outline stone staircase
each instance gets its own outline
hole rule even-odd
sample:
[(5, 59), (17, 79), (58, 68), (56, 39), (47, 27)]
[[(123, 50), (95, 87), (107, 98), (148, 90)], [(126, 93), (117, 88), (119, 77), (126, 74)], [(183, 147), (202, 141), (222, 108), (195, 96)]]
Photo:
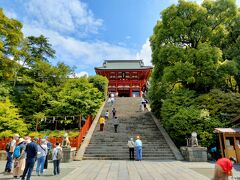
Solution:
[(114, 133), (114, 127), (112, 121), (112, 115), (110, 112), (110, 118), (106, 122), (103, 132), (99, 131), (99, 122), (95, 129), (90, 142), (84, 154), (83, 159), (119, 159), (123, 160), (129, 158), (127, 143), (128, 139), (131, 137), (135, 139), (137, 135), (140, 135), (143, 145), (143, 160), (174, 160), (176, 159), (174, 155), (160, 131), (152, 118), (151, 113), (145, 110), (145, 112), (140, 112), (139, 109), (141, 98), (125, 97), (123, 98), (116, 98), (116, 101), (113, 107), (106, 104), (105, 105), (101, 115), (104, 115), (107, 109), (111, 112), (112, 108), (115, 107), (117, 111), (116, 115), (119, 120), (118, 133)]

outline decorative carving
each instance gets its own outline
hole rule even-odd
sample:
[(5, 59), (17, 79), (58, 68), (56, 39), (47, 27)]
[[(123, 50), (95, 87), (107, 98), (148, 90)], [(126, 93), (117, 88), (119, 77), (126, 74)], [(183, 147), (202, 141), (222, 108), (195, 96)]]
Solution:
[(186, 138), (187, 142), (187, 146), (190, 147), (198, 147), (198, 143), (197, 134), (196, 132), (192, 132), (191, 137), (192, 138)]

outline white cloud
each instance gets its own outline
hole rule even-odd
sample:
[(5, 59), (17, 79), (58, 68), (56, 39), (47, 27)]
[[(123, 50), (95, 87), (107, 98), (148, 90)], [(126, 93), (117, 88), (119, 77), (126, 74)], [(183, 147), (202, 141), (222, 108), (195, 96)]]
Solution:
[(78, 0), (48, 0), (47, 2), (40, 0), (30, 0), (26, 5), (28, 16), (32, 19), (27, 19), (27, 22), (36, 26), (54, 30), (59, 32), (68, 33), (97, 33), (98, 28), (102, 26), (103, 20), (95, 18), (91, 10), (87, 6), (86, 4)]
[(69, 76), (69, 78), (83, 77), (89, 77), (89, 76), (88, 72), (82, 71), (83, 72), (76, 73)]
[[(76, 66), (76, 72), (79, 72), (93, 70), (94, 67), (102, 65), (103, 60), (108, 59), (137, 59), (143, 59), (146, 66), (147, 65), (151, 65), (151, 53), (150, 44), (148, 40), (146, 42), (139, 53), (135, 50), (128, 48), (123, 44), (113, 44), (103, 41), (94, 40), (90, 42), (80, 39), (77, 33), (81, 33), (83, 32), (87, 34), (97, 32), (99, 27), (101, 27), (103, 22), (101, 19), (95, 18), (91, 10), (87, 6), (87, 5), (79, 0), (48, 0), (47, 4), (41, 0), (30, 0), (25, 4), (27, 15), (24, 19), (23, 31), (26, 36), (38, 36), (42, 34), (47, 37), (55, 50), (57, 58), (53, 63), (54, 65), (58, 61), (62, 61), (70, 66)], [(126, 36), (126, 39), (131, 39), (131, 36)]]
[(77, 66), (78, 70), (81, 69), (93, 68), (95, 66), (101, 65), (104, 59), (134, 59), (136, 56), (136, 51), (125, 48), (124, 47), (112, 44), (102, 41), (88, 42), (77, 39), (73, 37), (68, 36), (64, 36), (57, 32), (42, 28), (35, 27), (31, 25), (25, 25), (23, 30), (24, 30), (25, 35), (29, 36), (30, 35), (38, 36), (41, 34), (49, 38), (50, 43), (52, 44), (57, 53), (57, 60), (64, 60), (65, 63), (71, 66)]
[(13, 12), (5, 10), (4, 11), (5, 15), (9, 18), (12, 18), (17, 19), (17, 15)]
[(74, 74), (77, 76), (75, 77), (84, 77), (84, 76), (88, 77), (89, 76), (87, 72), (83, 71), (79, 73)]
[(137, 53), (136, 58), (139, 59), (143, 59), (144, 64), (147, 65), (152, 65), (151, 61), (152, 57), (151, 58), (152, 52), (150, 45), (150, 42), (148, 38), (144, 44), (143, 44), (141, 49), (139, 53)]
[(240, 0), (236, 0), (237, 5), (240, 6)]

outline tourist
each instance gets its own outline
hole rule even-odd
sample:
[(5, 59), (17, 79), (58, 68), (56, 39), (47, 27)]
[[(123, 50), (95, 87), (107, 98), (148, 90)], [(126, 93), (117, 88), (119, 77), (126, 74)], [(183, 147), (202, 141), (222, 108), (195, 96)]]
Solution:
[(60, 173), (60, 162), (63, 156), (62, 149), (60, 146), (60, 145), (57, 141), (56, 144), (56, 148), (53, 149), (53, 163), (54, 169), (53, 171), (54, 175), (59, 175)]
[(44, 165), (44, 169), (47, 169), (48, 167), (48, 160), (50, 157), (52, 150), (52, 144), (50, 141), (49, 143), (48, 136), (44, 136), (43, 138), (45, 139), (45, 143), (47, 146), (47, 154)]
[(5, 172), (7, 173), (11, 173), (13, 166), (13, 153), (16, 146), (16, 142), (19, 138), (19, 135), (17, 134), (15, 134), (12, 139), (8, 144), (8, 149), (6, 149), (7, 153), (7, 162), (5, 168)]
[(114, 98), (114, 94), (112, 92), (110, 96), (111, 96), (111, 104), (113, 107), (114, 104), (114, 100), (115, 102)]
[(27, 145), (26, 148), (25, 152), (27, 153), (26, 159), (26, 163), (24, 171), (21, 179), (24, 180), (25, 180), (25, 177), (27, 174), (27, 178), (26, 180), (30, 180), (33, 169), (35, 162), (35, 161), (37, 157), (38, 147), (37, 143), (38, 139), (38, 137), (34, 137), (34, 140), (33, 141), (27, 140), (30, 141)]
[(146, 108), (146, 102), (144, 98), (142, 98), (141, 101), (141, 111), (144, 111)]
[(105, 120), (103, 116), (101, 116), (99, 120), (100, 124), (100, 131), (104, 131), (103, 130), (105, 124)]
[(232, 179), (234, 179), (233, 172), (232, 174), (233, 163), (235, 163), (235, 160), (232, 158), (220, 158), (222, 159), (218, 159), (215, 166), (214, 176), (213, 180), (228, 180), (228, 177), (231, 176), (232, 176)]
[(38, 176), (42, 176), (44, 167), (45, 161), (48, 151), (47, 144), (46, 146), (46, 141), (45, 139), (41, 139), (40, 144), (38, 144), (37, 162), (36, 173)]
[(134, 143), (133, 138), (130, 138), (130, 140), (128, 140), (129, 156), (129, 159), (132, 160), (134, 160)]
[(109, 113), (108, 110), (106, 110), (105, 114), (105, 118), (107, 121), (109, 117)]
[(111, 98), (108, 98), (107, 103), (109, 107), (111, 104)]
[(113, 122), (115, 133), (117, 133), (117, 129), (119, 124), (118, 118), (116, 116), (113, 118)]
[(141, 161), (142, 159), (142, 141), (140, 140), (140, 136), (135, 137), (138, 139), (135, 141), (136, 153), (136, 159), (137, 161)]
[[(14, 160), (13, 177), (16, 178), (20, 178), (20, 176), (22, 176), (25, 166), (25, 151), (26, 147), (25, 140), (22, 138), (20, 138), (17, 145), (15, 149), (15, 151), (18, 150), (18, 146), (19, 148), (19, 156), (14, 155)], [(17, 154), (16, 152), (15, 154)]]
[(116, 109), (114, 107), (112, 110), (112, 113), (113, 119), (116, 115)]

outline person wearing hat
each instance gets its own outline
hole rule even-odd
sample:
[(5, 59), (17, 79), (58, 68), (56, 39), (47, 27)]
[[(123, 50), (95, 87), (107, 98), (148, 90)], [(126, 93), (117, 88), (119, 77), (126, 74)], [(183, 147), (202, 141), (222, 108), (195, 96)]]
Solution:
[(25, 151), (26, 147), (25, 140), (22, 138), (20, 138), (17, 145), (15, 149), (17, 149), (19, 147), (20, 152), (20, 156), (18, 157), (14, 157), (14, 161), (13, 176), (15, 178), (20, 178), (20, 176), (22, 176), (25, 166)]
[(13, 165), (13, 153), (16, 146), (16, 143), (19, 138), (19, 135), (17, 134), (16, 133), (13, 137), (13, 138), (10, 143), (10, 149), (7, 153), (7, 162), (5, 167), (5, 171), (6, 173), (10, 173), (12, 171)]
[(135, 141), (136, 153), (136, 159), (137, 161), (141, 161), (142, 159), (142, 141), (140, 140), (140, 136), (135, 137), (138, 139)]
[(25, 177), (27, 174), (27, 178), (26, 180), (30, 180), (33, 169), (35, 162), (35, 161), (37, 157), (38, 148), (37, 144), (38, 140), (38, 137), (34, 137), (33, 141), (32, 141), (27, 144), (25, 152), (27, 153), (26, 162), (25, 168), (21, 179), (24, 180), (25, 180)]
[(128, 142), (129, 154), (129, 158), (130, 160), (134, 160), (134, 147), (135, 145), (133, 139), (134, 138), (130, 138), (130, 140)]
[(232, 179), (234, 179), (233, 172), (232, 174), (233, 163), (235, 163), (235, 159), (231, 157), (229, 158), (222, 158), (218, 159), (216, 163), (214, 172), (214, 176), (213, 180), (228, 180), (228, 177), (231, 176), (232, 176)]

